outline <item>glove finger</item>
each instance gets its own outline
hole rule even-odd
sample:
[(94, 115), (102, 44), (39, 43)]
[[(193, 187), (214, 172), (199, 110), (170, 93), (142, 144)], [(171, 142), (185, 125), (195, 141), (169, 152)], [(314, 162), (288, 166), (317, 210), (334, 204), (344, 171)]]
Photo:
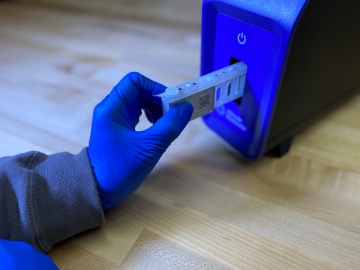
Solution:
[(147, 100), (141, 103), (141, 108), (144, 109), (146, 116), (149, 122), (154, 123), (160, 118), (164, 115), (163, 114), (162, 105), (158, 104), (155, 103), (149, 100)]
[(171, 109), (163, 116), (151, 127), (146, 131), (156, 136), (150, 136), (157, 139), (160, 144), (164, 144), (164, 148), (167, 148), (180, 134), (190, 120), (193, 112), (193, 107), (189, 102), (185, 102), (178, 105)]
[(123, 94), (130, 97), (135, 93), (137, 94), (137, 101), (142, 102), (146, 100), (149, 100), (158, 104), (161, 104), (161, 98), (154, 96), (161, 93), (165, 91), (166, 86), (158, 83), (148, 78), (137, 72), (131, 72), (124, 77), (115, 88), (117, 89), (118, 94)]
[(166, 88), (166, 87), (149, 79), (137, 72), (133, 72), (128, 74), (115, 86), (111, 92), (96, 108), (95, 113), (99, 118), (106, 117), (106, 118), (130, 129), (134, 129), (138, 122), (141, 114), (141, 107), (148, 101), (161, 107), (161, 98), (153, 96), (154, 95), (162, 93)]

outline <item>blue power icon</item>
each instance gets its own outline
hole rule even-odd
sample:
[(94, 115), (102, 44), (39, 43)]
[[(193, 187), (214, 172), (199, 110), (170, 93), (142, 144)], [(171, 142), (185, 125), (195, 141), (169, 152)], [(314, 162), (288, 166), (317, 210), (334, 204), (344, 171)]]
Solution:
[(246, 37), (243, 32), (241, 33), (239, 33), (238, 36), (238, 42), (242, 45), (244, 45), (246, 42)]

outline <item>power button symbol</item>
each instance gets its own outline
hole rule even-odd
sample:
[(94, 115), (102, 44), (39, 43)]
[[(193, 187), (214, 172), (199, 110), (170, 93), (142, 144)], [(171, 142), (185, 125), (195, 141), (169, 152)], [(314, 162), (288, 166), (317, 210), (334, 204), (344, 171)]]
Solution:
[(241, 33), (239, 33), (238, 36), (238, 40), (239, 44), (244, 45), (246, 42), (246, 37), (243, 32)]

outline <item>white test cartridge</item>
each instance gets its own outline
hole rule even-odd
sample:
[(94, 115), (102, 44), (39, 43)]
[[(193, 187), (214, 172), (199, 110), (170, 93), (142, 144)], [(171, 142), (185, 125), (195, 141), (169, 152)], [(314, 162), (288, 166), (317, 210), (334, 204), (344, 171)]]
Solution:
[(204, 115), (212, 111), (216, 107), (242, 97), (244, 89), (247, 69), (247, 65), (243, 62), (239, 62), (229, 66), (177, 86), (173, 87), (168, 87), (163, 93), (158, 95), (162, 100), (163, 114), (176, 105), (185, 101), (189, 102), (193, 105), (194, 109), (191, 120)]

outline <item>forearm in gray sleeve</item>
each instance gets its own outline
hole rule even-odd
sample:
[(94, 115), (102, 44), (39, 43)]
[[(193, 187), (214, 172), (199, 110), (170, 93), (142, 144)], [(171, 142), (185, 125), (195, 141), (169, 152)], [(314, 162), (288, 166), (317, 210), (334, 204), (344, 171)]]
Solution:
[(90, 162), (85, 148), (77, 156), (69, 153), (61, 153), (48, 155), (38, 152), (30, 152), (10, 157), (0, 158), (0, 238), (24, 241), (30, 243), (40, 251), (46, 252), (56, 243), (83, 231), (103, 225), (105, 221)]

